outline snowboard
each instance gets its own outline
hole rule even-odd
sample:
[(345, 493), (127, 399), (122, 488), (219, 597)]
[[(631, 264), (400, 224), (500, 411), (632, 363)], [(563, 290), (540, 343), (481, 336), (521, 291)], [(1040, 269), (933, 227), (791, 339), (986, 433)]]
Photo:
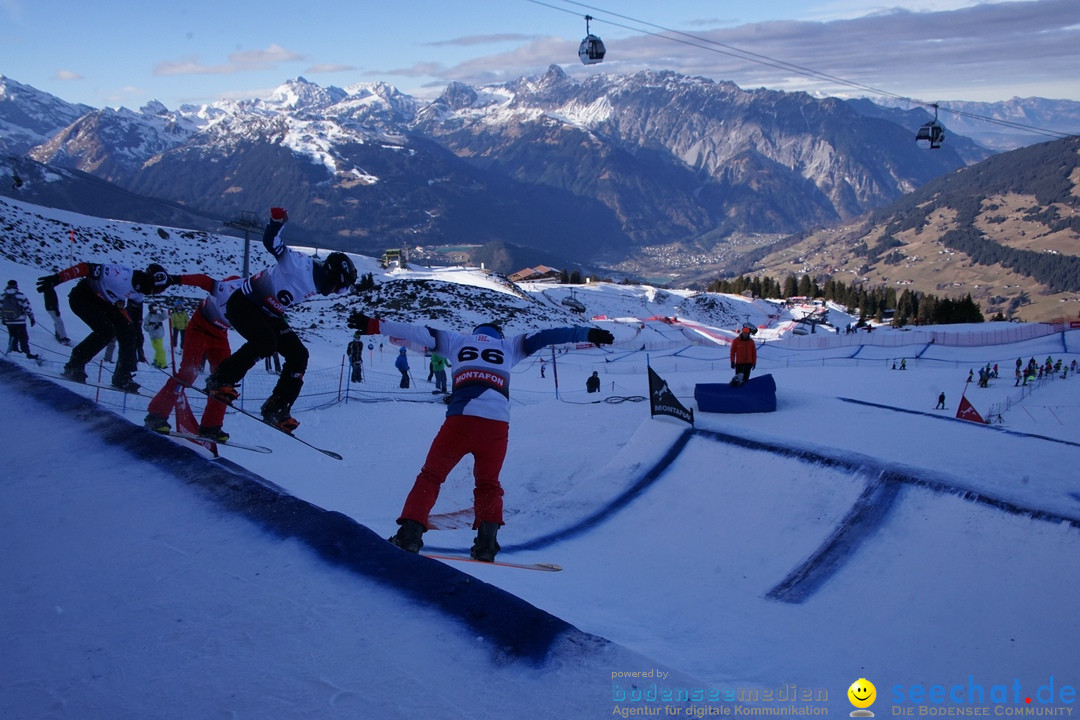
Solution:
[(266, 454), (272, 453), (272, 449), (264, 446), (240, 443), (235, 441), (231, 438), (227, 441), (223, 441), (215, 440), (201, 436), (197, 434), (174, 431), (161, 434), (176, 438), (195, 441), (202, 443), (208, 443)]
[(505, 567), (548, 572), (558, 572), (562, 570), (561, 566), (549, 563), (519, 563), (497, 560), (490, 562), (475, 559), (467, 555), (462, 555), (422, 552), (419, 554), (429, 558), (446, 561), (475, 563), (484, 565)]
[[(340, 454), (334, 451), (320, 447), (282, 428), (267, 422), (259, 415), (241, 408), (232, 403), (224, 402), (231, 410), (257, 421), (279, 432), (308, 447), (336, 460), (344, 459)], [(170, 376), (184, 387), (192, 390), (210, 399), (214, 397), (204, 389), (185, 382), (166, 370), (160, 370), (164, 374)]]

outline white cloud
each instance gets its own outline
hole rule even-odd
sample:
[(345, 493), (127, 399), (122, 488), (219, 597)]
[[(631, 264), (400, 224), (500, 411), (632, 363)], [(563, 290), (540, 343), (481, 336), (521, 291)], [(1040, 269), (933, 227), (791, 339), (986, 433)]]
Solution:
[(306, 57), (276, 44), (272, 44), (266, 48), (240, 51), (229, 54), (227, 63), (207, 65), (203, 64), (195, 57), (191, 56), (178, 61), (168, 61), (160, 63), (154, 68), (154, 75), (161, 76), (211, 74), (231, 74), (261, 70), (274, 69), (279, 63), (303, 61)]

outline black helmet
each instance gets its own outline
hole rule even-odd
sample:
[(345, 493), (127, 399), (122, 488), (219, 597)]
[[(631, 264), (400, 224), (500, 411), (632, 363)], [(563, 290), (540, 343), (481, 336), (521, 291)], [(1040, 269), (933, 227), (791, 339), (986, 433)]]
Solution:
[(504, 337), (501, 327), (494, 323), (483, 323), (475, 327), (473, 331), (474, 335), (482, 334), (496, 337), (500, 339)]
[(132, 273), (132, 286), (138, 292), (147, 295), (152, 295), (159, 294), (169, 287), (169, 276), (165, 269), (160, 265), (152, 262), (145, 271), (135, 270)]
[(162, 292), (169, 287), (169, 277), (167, 272), (164, 267), (156, 263), (152, 263), (147, 266), (146, 272), (149, 277), (153, 289), (147, 291), (151, 294), (157, 294)]
[(323, 264), (324, 276), (324, 282), (321, 291), (325, 296), (332, 293), (342, 294), (346, 292), (357, 282), (357, 271), (352, 261), (346, 254), (339, 252), (334, 252), (329, 254)]

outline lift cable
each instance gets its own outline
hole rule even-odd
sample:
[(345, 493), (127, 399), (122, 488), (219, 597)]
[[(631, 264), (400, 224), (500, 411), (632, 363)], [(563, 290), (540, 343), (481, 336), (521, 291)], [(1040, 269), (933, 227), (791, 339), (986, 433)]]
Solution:
[[(919, 100), (793, 63), (781, 60), (699, 36), (677, 30), (574, 0), (559, 0), (562, 2), (635, 23), (637, 27), (610, 20), (593, 17), (613, 26), (716, 53), (795, 73), (815, 79), (828, 81), (855, 89), (925, 107), (938, 107), (944, 112), (963, 117), (1022, 131), (1054, 138), (1074, 137), (1074, 134), (1067, 133), (951, 108), (940, 104)], [(541, 0), (525, 0), (530, 3), (579, 16), (579, 11), (557, 6)], [(655, 30), (642, 29), (641, 25)]]

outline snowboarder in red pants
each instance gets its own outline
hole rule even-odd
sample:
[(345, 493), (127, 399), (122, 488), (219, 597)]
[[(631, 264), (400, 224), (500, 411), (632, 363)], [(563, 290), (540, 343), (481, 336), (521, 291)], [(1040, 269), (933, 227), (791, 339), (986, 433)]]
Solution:
[(555, 328), (505, 338), (500, 327), (491, 323), (480, 324), (469, 334), (370, 318), (358, 311), (349, 316), (348, 326), (365, 334), (384, 334), (403, 339), (417, 347), (427, 347), (450, 360), (454, 369), (446, 419), (435, 437), (398, 520), (399, 530), (389, 541), (410, 552), (419, 552), (423, 545), (421, 536), (428, 528), (429, 514), (449, 473), (466, 454), (474, 456), (474, 528), (478, 533), (470, 553), (474, 559), (491, 562), (500, 548), (497, 542), (497, 533), (503, 522), (503, 491), (499, 477), (507, 449), (510, 404), (509, 395), (512, 366), (548, 345), (586, 341), (599, 345), (613, 343), (613, 335), (605, 330), (580, 326)]
[[(194, 384), (205, 358), (211, 372), (215, 371), (223, 360), (231, 355), (227, 332), (231, 327), (225, 315), (225, 305), (229, 298), (244, 282), (237, 275), (218, 282), (203, 274), (180, 275), (180, 284), (199, 287), (209, 292), (193, 314), (186, 329), (180, 367), (175, 378), (170, 378), (149, 404), (148, 413), (144, 421), (145, 426), (157, 432), (168, 433), (171, 429), (168, 423), (168, 415), (180, 400), (183, 389)], [(211, 396), (207, 403), (196, 433), (212, 441), (226, 442), (230, 436), (222, 430), (226, 409), (225, 404)]]

